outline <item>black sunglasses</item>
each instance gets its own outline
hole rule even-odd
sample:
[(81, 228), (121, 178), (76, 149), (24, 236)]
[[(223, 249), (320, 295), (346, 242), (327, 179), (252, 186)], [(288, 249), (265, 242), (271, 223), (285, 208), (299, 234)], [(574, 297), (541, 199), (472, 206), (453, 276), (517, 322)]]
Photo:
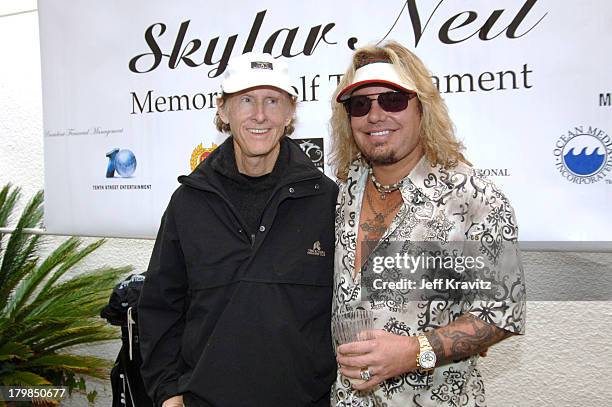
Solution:
[[(398, 91), (389, 91), (391, 92), (378, 93), (363, 95), (352, 96), (345, 101), (343, 103), (349, 115), (353, 117), (361, 117), (367, 115), (371, 108), (372, 100), (376, 99), (379, 105), (385, 112), (398, 112), (404, 110), (408, 105), (409, 100), (417, 96), (416, 93), (410, 93)], [(377, 95), (377, 98), (370, 98), (370, 96), (374, 96)]]

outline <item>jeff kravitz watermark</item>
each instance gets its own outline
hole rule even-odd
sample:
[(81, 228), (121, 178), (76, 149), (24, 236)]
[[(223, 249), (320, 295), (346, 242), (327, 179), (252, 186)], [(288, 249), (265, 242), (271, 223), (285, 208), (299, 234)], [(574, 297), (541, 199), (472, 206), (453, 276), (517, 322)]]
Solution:
[(368, 253), (366, 262), (362, 265), (360, 281), (362, 301), (371, 303), (373, 307), (384, 306), (401, 309), (411, 303), (434, 300), (466, 303), (500, 301), (509, 295), (517, 295), (514, 283), (522, 281), (522, 269), (517, 254), (517, 245), (513, 242), (465, 241), (389, 241), (371, 242), (362, 242), (362, 253)]
[(491, 282), (482, 280), (477, 278), (475, 281), (467, 282), (454, 279), (448, 279), (440, 278), (430, 281), (422, 278), (419, 282), (406, 278), (402, 278), (397, 281), (385, 281), (382, 279), (377, 279), (373, 280), (373, 288), (376, 290), (413, 290), (417, 289), (424, 290), (491, 290)]

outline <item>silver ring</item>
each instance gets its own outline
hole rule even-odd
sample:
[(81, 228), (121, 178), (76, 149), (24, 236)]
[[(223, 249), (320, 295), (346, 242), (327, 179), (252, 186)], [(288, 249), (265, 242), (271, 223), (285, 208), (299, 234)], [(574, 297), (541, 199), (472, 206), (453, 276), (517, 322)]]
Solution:
[(368, 368), (364, 369), (363, 368), (360, 372), (361, 379), (367, 382), (368, 381), (370, 380), (372, 375)]

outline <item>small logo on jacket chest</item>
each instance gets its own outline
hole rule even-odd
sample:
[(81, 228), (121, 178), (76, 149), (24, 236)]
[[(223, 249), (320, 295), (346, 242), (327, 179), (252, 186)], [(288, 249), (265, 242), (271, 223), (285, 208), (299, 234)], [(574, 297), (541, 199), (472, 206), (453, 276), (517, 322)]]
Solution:
[(318, 256), (325, 257), (326, 253), (325, 251), (321, 249), (320, 241), (315, 241), (313, 245), (312, 249), (307, 249), (307, 254), (313, 256)]

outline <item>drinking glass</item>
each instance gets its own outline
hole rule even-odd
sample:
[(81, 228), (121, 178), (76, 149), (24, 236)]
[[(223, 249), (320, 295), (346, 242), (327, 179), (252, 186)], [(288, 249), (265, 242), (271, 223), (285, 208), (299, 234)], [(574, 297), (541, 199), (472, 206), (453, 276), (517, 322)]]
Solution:
[[(332, 316), (332, 334), (337, 347), (347, 343), (366, 340), (373, 339), (373, 312), (368, 310), (358, 309), (353, 311), (341, 312)], [(346, 378), (353, 384), (359, 384), (365, 382), (361, 379)]]

